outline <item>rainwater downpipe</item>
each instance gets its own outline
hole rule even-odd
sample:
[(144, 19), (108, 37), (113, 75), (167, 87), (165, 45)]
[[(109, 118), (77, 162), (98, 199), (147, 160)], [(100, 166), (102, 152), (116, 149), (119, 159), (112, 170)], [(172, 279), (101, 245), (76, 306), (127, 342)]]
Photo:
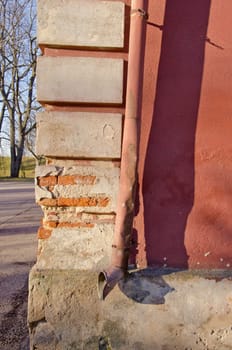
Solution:
[(138, 125), (141, 90), (141, 70), (143, 39), (143, 31), (144, 25), (147, 15), (144, 9), (145, 0), (131, 0), (131, 13), (129, 45), (127, 83), (124, 128), (122, 146), (121, 164), (119, 190), (116, 217), (114, 235), (112, 247), (111, 263), (107, 270), (101, 271), (98, 277), (98, 296), (103, 301), (106, 297), (119, 281), (124, 278), (127, 273), (129, 256), (132, 236), (132, 229), (134, 214), (134, 207), (136, 183), (137, 171), (138, 147)]

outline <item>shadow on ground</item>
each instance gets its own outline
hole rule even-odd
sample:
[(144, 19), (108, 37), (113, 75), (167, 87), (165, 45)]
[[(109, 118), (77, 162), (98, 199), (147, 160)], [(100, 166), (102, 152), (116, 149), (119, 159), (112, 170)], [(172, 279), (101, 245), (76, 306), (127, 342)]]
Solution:
[(165, 296), (169, 293), (173, 292), (175, 288), (173, 288), (166, 283), (163, 277), (165, 275), (173, 273), (181, 270), (177, 269), (162, 269), (146, 268), (148, 269), (137, 270), (129, 273), (125, 279), (119, 282), (119, 287), (123, 294), (136, 302), (144, 304), (165, 304)]

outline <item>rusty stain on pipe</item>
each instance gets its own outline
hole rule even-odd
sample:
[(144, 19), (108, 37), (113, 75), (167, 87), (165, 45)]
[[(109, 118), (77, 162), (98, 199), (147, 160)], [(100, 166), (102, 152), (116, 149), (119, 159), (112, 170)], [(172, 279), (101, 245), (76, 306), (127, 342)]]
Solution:
[(137, 169), (138, 147), (138, 117), (141, 92), (141, 81), (140, 77), (142, 52), (142, 44), (143, 28), (147, 15), (144, 9), (145, 0), (132, 0), (131, 5), (131, 15), (129, 43), (128, 66), (126, 100), (125, 115), (124, 130), (122, 146), (121, 165), (119, 190), (117, 208), (114, 236), (112, 247), (111, 266), (106, 270), (99, 273), (98, 280), (98, 292), (100, 300), (104, 300), (110, 292), (121, 279), (125, 277), (128, 267), (128, 262), (130, 250), (134, 212), (134, 207)]

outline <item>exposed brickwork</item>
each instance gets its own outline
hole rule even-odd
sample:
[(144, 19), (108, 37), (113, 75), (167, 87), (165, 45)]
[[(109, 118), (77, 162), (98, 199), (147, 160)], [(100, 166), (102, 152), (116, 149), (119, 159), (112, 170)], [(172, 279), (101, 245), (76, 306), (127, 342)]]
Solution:
[(60, 223), (73, 223), (80, 222), (96, 224), (106, 223), (110, 224), (114, 224), (115, 220), (115, 214), (96, 214), (92, 213), (78, 212), (76, 207), (57, 207), (50, 209), (50, 207), (43, 207), (44, 215), (44, 219), (42, 223), (42, 225), (46, 226), (49, 225), (49, 227), (56, 227)]
[(38, 234), (37, 235), (39, 239), (47, 239), (51, 236), (52, 230), (50, 229), (45, 229), (44, 227), (40, 227), (38, 230)]
[[(65, 163), (65, 160), (59, 160), (57, 166), (40, 166), (36, 167), (36, 185), (35, 190), (36, 202), (43, 207), (65, 207), (69, 206), (79, 208), (79, 212), (83, 210), (83, 207), (89, 208), (92, 214), (96, 210), (103, 214), (108, 214), (115, 213), (118, 189), (120, 169), (110, 162), (108, 161), (95, 161), (75, 162), (70, 160)], [(74, 214), (75, 209), (72, 214), (69, 212), (71, 216)]]
[(76, 206), (81, 207), (106, 207), (109, 203), (109, 198), (105, 197), (82, 197), (78, 198), (61, 198), (53, 199), (45, 198), (39, 201), (38, 204), (42, 206), (57, 207), (55, 206), (66, 207)]
[(79, 184), (83, 185), (84, 184), (89, 185), (93, 185), (94, 184), (96, 180), (96, 176), (86, 175), (67, 175), (65, 176), (59, 176), (58, 179), (58, 184), (61, 185), (72, 185)]
[(65, 222), (51, 221), (47, 221), (43, 220), (43, 226), (41, 226), (38, 230), (38, 234), (37, 232), (38, 239), (42, 239), (43, 240), (47, 239), (51, 236), (53, 229), (58, 228), (92, 228), (96, 225), (93, 223), (80, 221), (74, 222)]
[(109, 198), (105, 197), (101, 198), (99, 197), (82, 197), (80, 198), (58, 198), (57, 202), (58, 204), (58, 206), (71, 206), (90, 207), (106, 207), (109, 203)]
[(43, 223), (45, 231), (47, 229), (59, 228), (63, 227), (70, 228), (75, 228), (86, 227), (90, 228), (94, 227), (94, 223), (84, 222), (79, 222), (81, 221), (75, 222), (66, 222), (48, 221), (44, 221)]
[(44, 206), (48, 206), (53, 207), (57, 206), (57, 199), (56, 199), (45, 198), (37, 202), (39, 205)]
[(56, 228), (58, 224), (58, 221), (43, 221), (43, 225), (44, 227), (49, 229), (54, 228)]
[(57, 183), (57, 176), (46, 176), (44, 177), (39, 177), (38, 180), (38, 185), (41, 186), (47, 186), (45, 187), (51, 186), (55, 186)]

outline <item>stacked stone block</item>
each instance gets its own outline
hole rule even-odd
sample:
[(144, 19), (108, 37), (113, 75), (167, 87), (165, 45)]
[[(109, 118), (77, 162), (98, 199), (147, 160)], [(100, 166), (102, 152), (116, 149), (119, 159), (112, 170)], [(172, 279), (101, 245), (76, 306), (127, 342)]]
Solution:
[(122, 115), (117, 113), (76, 112), (58, 111), (40, 113), (37, 117), (37, 153), (56, 158), (91, 159), (108, 159), (111, 163), (111, 159), (120, 159), (122, 131)]
[[(36, 151), (47, 158), (47, 165), (38, 167), (36, 171), (36, 199), (44, 214), (43, 223), (38, 232), (39, 244), (37, 267), (50, 268), (71, 268), (94, 267), (88, 261), (95, 261), (95, 266), (101, 267), (109, 261), (110, 243), (112, 236), (118, 186), (122, 133), (122, 117), (124, 66), (124, 57), (115, 57), (115, 51), (124, 48), (124, 24), (125, 4), (120, 1), (81, 1), (39, 0), (38, 5), (38, 42), (44, 53), (38, 58), (37, 73), (37, 98), (45, 107), (45, 111), (37, 115), (37, 130)], [(87, 238), (89, 243), (79, 248), (82, 237), (85, 243)], [(63, 257), (58, 264), (57, 256), (63, 250)], [(101, 253), (97, 252), (95, 242), (99, 242)], [(108, 50), (114, 51), (107, 56), (101, 54)], [(84, 253), (92, 257), (80, 260)], [(62, 166), (57, 165), (60, 161), (64, 162)], [(66, 50), (64, 55), (62, 49)]]
[[(43, 215), (38, 233), (38, 252), (37, 261), (30, 275), (30, 287), (28, 319), (31, 333), (31, 349), (45, 349), (56, 348), (44, 334), (44, 329), (57, 328), (46, 319), (45, 311), (48, 306), (43, 297), (35, 298), (38, 271), (42, 271), (44, 277), (60, 271), (71, 271), (80, 274), (97, 272), (109, 264), (115, 217), (119, 178), (124, 105), (124, 70), (127, 54), (124, 49), (125, 15), (125, 3), (121, 1), (69, 0), (38, 0), (38, 41), (43, 55), (37, 59), (37, 99), (44, 107), (44, 111), (37, 115), (36, 153), (46, 158), (46, 165), (36, 167), (35, 184), (36, 201), (41, 207)], [(61, 340), (57, 346), (67, 348)], [(57, 287), (50, 285), (51, 290)]]

